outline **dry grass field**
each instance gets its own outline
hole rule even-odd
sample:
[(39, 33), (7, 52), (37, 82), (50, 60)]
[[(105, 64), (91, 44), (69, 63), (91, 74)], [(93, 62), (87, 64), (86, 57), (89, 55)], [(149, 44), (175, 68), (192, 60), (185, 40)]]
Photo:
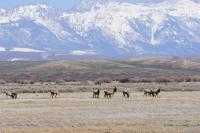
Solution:
[[(144, 59), (132, 59), (125, 61), (82, 61), (74, 62), (62, 61), (32, 62), (0, 62), (0, 133), (200, 133), (200, 65), (199, 58), (162, 58), (146, 58)], [(158, 89), (161, 89), (160, 96), (155, 98), (143, 96), (144, 89)], [(109, 90), (116, 86), (119, 91), (110, 99), (103, 98), (103, 90)], [(18, 93), (18, 99), (12, 99), (5, 96), (5, 91), (14, 91)], [(100, 99), (92, 99), (93, 88), (98, 87), (101, 91)], [(51, 99), (48, 90), (59, 90), (60, 94), (56, 99)], [(95, 81), (102, 78), (107, 79), (111, 82), (102, 82), (102, 86), (94, 85)], [(141, 82), (128, 82), (120, 83), (120, 79), (127, 79), (140, 79)], [(122, 97), (122, 91), (125, 89), (130, 92), (130, 99), (126, 99)], [(142, 78), (151, 79), (151, 82), (144, 82)], [(22, 83), (27, 80), (34, 81), (33, 83)], [(162, 82), (157, 79), (165, 81), (165, 78), (171, 82)], [(187, 76), (192, 77), (193, 80), (187, 79)]]
[(57, 99), (51, 99), (49, 93), (29, 93), (19, 94), (17, 100), (13, 100), (7, 97), (2, 93), (0, 96), (0, 133), (34, 133), (38, 132), (45, 133), (108, 133), (198, 133), (200, 130), (200, 92), (196, 91), (190, 92), (179, 91), (161, 92), (158, 98), (145, 97), (142, 92), (131, 90), (131, 95), (130, 99), (123, 98), (121, 92), (117, 92), (112, 99), (107, 99), (103, 98), (103, 94), (101, 93), (100, 99), (92, 99), (92, 92), (86, 92), (61, 93)]

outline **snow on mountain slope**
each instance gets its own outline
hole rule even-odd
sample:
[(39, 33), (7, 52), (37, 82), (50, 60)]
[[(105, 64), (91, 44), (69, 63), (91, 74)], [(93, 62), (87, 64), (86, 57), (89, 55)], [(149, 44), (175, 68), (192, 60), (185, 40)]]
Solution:
[(169, 0), (165, 0), (161, 2), (142, 3), (131, 4), (131, 3), (118, 2), (113, 0), (83, 0), (71, 11), (58, 11), (51, 7), (45, 4), (39, 4), (23, 6), (10, 10), (0, 9), (0, 47), (2, 47), (9, 51), (13, 50), (15, 48), (21, 48), (36, 49), (40, 51), (60, 53), (79, 54), (79, 55), (84, 54), (92, 55), (94, 50), (96, 55), (119, 56), (146, 55), (200, 55), (200, 30), (200, 3), (190, 0), (179, 0), (175, 1)]
[[(116, 39), (117, 43), (119, 44), (122, 49), (122, 45), (126, 45), (127, 44), (127, 40), (126, 36), (131, 38), (130, 39), (138, 40), (142, 38), (141, 37), (131, 26), (129, 22), (129, 14), (133, 14), (131, 15), (138, 14), (133, 12), (128, 12), (130, 11), (128, 6), (130, 6), (129, 4), (123, 5), (119, 3), (113, 2), (107, 4), (107, 6), (102, 5), (102, 7), (97, 10), (89, 12), (82, 13), (80, 14), (78, 13), (67, 16), (71, 24), (75, 27), (77, 34), (84, 37), (87, 36), (87, 33), (94, 28), (98, 28), (99, 29), (103, 32), (105, 37), (113, 38), (111, 39)], [(130, 7), (136, 9), (141, 7), (138, 6)], [(121, 6), (126, 7), (122, 9)]]
[(51, 7), (45, 4), (34, 4), (36, 5), (31, 5), (21, 6), (17, 8), (16, 8), (12, 11), (8, 13), (11, 15), (12, 20), (16, 20), (21, 18), (23, 18), (21, 17), (26, 18), (26, 17), (34, 20), (39, 19), (56, 19), (58, 17), (59, 13), (58, 11)]
[(200, 5), (190, 0), (180, 0), (176, 2), (165, 1), (157, 4), (144, 5), (146, 4), (135, 4), (114, 2), (110, 1), (105, 4), (98, 3), (98, 8), (95, 9), (93, 8), (89, 11), (81, 13), (76, 13), (72, 14), (64, 13), (63, 17), (68, 19), (72, 27), (76, 29), (76, 33), (83, 37), (87, 37), (89, 32), (95, 29), (99, 29), (106, 38), (110, 38), (115, 41), (119, 48), (127, 49), (131, 48), (135, 50), (143, 50), (142, 45), (137, 45), (138, 43), (142, 43), (154, 45), (159, 45), (169, 43), (180, 44), (185, 43), (199, 43), (199, 33), (196, 33), (195, 29), (200, 26), (199, 21), (200, 13), (196, 11), (200, 10)]
[(6, 24), (4, 23), (10, 23), (18, 21), (25, 19), (25, 20), (27, 19), (32, 21), (35, 22), (35, 23), (43, 26), (49, 30), (59, 39), (64, 39), (70, 36), (70, 35), (59, 22), (58, 20), (59, 14), (59, 12), (52, 8), (47, 5), (43, 4), (37, 4), (35, 5), (21, 6), (17, 8), (12, 11), (7, 12), (7, 15), (2, 17), (0, 23)]

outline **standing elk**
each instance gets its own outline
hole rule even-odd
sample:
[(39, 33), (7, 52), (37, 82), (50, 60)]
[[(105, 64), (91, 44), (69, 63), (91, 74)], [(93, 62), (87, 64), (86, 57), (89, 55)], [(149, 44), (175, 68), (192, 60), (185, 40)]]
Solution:
[(93, 93), (93, 98), (99, 98), (100, 93), (100, 89), (96, 89), (98, 90), (94, 90)]
[(123, 95), (123, 97), (128, 98), (130, 97), (130, 93), (127, 91), (122, 91)]
[(6, 96), (8, 96), (12, 98), (13, 99), (17, 99), (17, 93), (15, 92), (5, 92), (6, 94)]
[(154, 97), (157, 97), (161, 91), (160, 89), (156, 89), (158, 90), (154, 91)]
[(116, 86), (113, 90), (113, 92), (104, 91), (104, 97), (107, 98), (111, 98), (117, 91), (117, 89)]
[(149, 96), (154, 95), (152, 90), (144, 90), (144, 94), (145, 96)]
[(144, 90), (144, 96), (148, 96), (148, 95), (150, 91), (148, 90)]
[(52, 98), (56, 98), (57, 96), (58, 94), (59, 96), (59, 91), (55, 90), (50, 90), (47, 92), (50, 92)]

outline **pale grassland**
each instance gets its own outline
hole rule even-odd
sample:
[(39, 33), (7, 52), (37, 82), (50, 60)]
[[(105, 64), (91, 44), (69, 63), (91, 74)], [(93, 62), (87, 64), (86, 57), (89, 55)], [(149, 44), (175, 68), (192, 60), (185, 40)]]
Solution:
[(49, 94), (19, 94), (19, 99), (15, 100), (8, 99), (4, 94), (0, 94), (0, 132), (3, 133), (45, 133), (93, 133), (95, 132), (100, 133), (163, 133), (199, 133), (200, 129), (200, 92), (195, 91), (193, 92), (162, 92), (158, 98), (150, 98), (143, 96), (143, 92), (132, 92), (130, 100), (122, 98), (122, 94), (119, 92), (111, 99), (104, 99), (102, 95), (100, 99), (92, 99), (92, 93), (85, 92), (67, 93), (61, 93), (57, 99), (50, 99)]

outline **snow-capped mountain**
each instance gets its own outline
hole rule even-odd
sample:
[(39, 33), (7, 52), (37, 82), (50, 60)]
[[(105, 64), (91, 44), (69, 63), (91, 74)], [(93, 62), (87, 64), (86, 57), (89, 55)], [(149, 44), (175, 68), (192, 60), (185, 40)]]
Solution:
[[(39, 4), (22, 6), (11, 10), (0, 9), (0, 53), (8, 54), (13, 52), (18, 53), (26, 52), (27, 53), (40, 53), (42, 59), (49, 59), (48, 56), (50, 52), (51, 58), (57, 55), (70, 56), (75, 55), (80, 56), (85, 55), (89, 56), (108, 57), (124, 57), (138, 55), (165, 55), (176, 56), (185, 55), (200, 55), (200, 2), (189, 0), (179, 0), (173, 1), (169, 0), (165, 0), (161, 2), (153, 3), (125, 3), (112, 0), (82, 0), (75, 8), (70, 11), (59, 11), (45, 4)], [(0, 56), (0, 61), (5, 59)], [(7, 58), (9, 56), (3, 56)]]

